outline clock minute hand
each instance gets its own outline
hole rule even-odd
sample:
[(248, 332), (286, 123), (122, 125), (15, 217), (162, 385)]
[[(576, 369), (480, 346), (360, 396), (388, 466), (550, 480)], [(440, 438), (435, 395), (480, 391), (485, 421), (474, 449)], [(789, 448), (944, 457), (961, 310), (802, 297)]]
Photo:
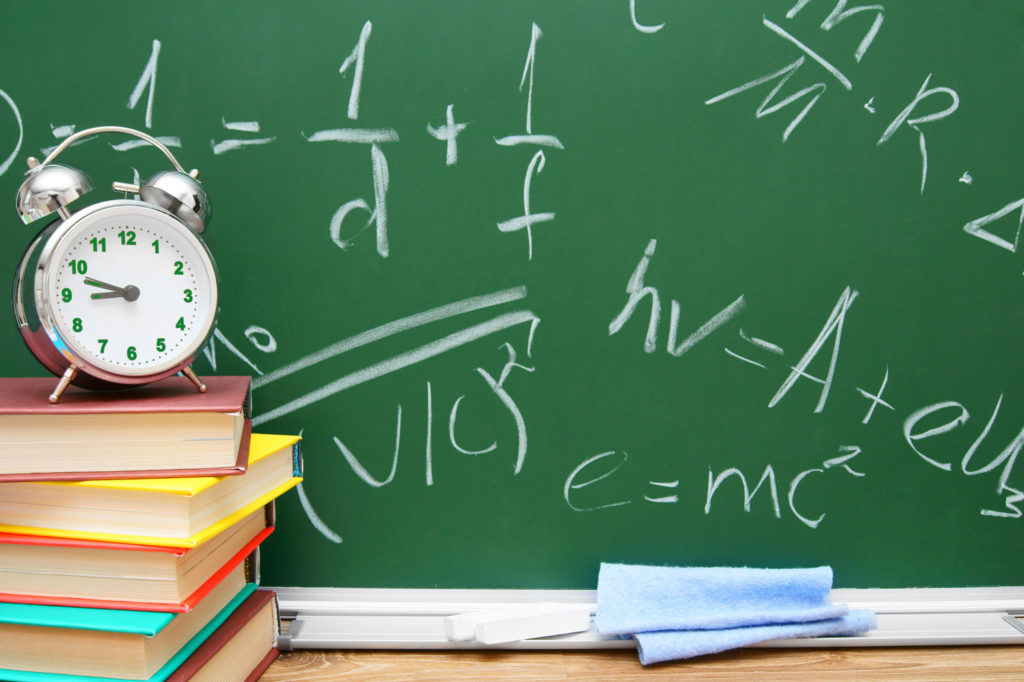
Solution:
[(121, 297), (130, 302), (138, 299), (140, 292), (138, 288), (134, 285), (129, 285), (125, 287), (121, 287), (104, 282), (91, 277), (84, 277), (84, 283), (88, 285), (110, 290), (102, 293), (95, 293), (91, 294), (91, 299), (101, 299)]

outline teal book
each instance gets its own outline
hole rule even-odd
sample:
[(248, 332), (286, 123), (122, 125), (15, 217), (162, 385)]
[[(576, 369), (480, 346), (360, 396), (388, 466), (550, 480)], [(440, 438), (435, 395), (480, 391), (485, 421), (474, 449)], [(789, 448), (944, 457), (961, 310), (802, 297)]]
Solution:
[(174, 614), (137, 611), (123, 611), (117, 617), (113, 617), (110, 611), (106, 609), (8, 603), (2, 603), (0, 607), (0, 624), (88, 630), (139, 634), (148, 637), (153, 637), (163, 630), (173, 619)]
[(256, 583), (249, 583), (239, 592), (215, 590), (191, 612), (178, 614), (17, 604), (0, 604), (0, 679), (11, 682), (97, 682), (111, 680), (141, 680), (159, 682), (166, 679), (206, 641), (257, 588)]

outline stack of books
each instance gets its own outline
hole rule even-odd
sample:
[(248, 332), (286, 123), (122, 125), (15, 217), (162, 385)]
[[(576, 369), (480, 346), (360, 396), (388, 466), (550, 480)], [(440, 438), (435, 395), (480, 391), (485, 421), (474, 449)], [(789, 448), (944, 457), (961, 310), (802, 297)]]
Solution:
[(0, 680), (13, 681), (95, 682), (99, 680), (254, 680), (274, 661), (279, 624), (274, 592), (258, 588), (259, 544), (274, 531), (274, 500), (302, 480), (300, 437), (251, 433), (250, 377), (207, 377), (208, 392), (201, 394), (185, 379), (176, 377), (120, 394), (69, 389), (55, 406), (47, 402), (53, 378), (0, 378)]

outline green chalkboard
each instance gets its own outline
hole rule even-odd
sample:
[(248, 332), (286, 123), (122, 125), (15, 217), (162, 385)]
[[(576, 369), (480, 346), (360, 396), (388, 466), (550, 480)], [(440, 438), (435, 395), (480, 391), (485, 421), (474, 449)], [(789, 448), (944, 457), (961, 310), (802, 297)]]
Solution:
[[(1024, 13), (1018, 1), (716, 0), (409, 0), (281, 3), (48, 3), (46, 9), (2, 8), (0, 135), (0, 192), (14, 199), (26, 158), (58, 143), (74, 127), (126, 124), (167, 140), (187, 167), (198, 167), (215, 209), (206, 239), (218, 262), (223, 291), (216, 335), (194, 364), (198, 373), (253, 374), (256, 431), (303, 434), (307, 480), (279, 502), (280, 526), (264, 551), (264, 583), (283, 586), (494, 588), (589, 588), (602, 560), (689, 565), (833, 566), (840, 587), (1019, 585), (1024, 564), (1024, 465), (1017, 462), (1024, 440), (1024, 260), (1017, 254), (1024, 207)], [(82, 202), (114, 197), (108, 183), (165, 168), (154, 148), (117, 149), (100, 137), (72, 148), (61, 158), (89, 172), (97, 189)], [(0, 329), (0, 373), (43, 374), (20, 342), (13, 321)], [(11, 274), (31, 234), (11, 208), (1, 264)]]

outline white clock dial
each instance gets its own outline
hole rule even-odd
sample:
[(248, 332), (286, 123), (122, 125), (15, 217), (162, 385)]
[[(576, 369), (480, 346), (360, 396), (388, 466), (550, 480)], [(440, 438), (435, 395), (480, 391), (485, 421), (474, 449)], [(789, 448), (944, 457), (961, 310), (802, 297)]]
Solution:
[(145, 376), (165, 371), (193, 356), (212, 327), (216, 311), (217, 280), (209, 254), (196, 236), (169, 213), (128, 201), (95, 211), (76, 220), (54, 246), (47, 263), (44, 278), (44, 307), (51, 317), (50, 325), (74, 356), (104, 370), (121, 375)]

